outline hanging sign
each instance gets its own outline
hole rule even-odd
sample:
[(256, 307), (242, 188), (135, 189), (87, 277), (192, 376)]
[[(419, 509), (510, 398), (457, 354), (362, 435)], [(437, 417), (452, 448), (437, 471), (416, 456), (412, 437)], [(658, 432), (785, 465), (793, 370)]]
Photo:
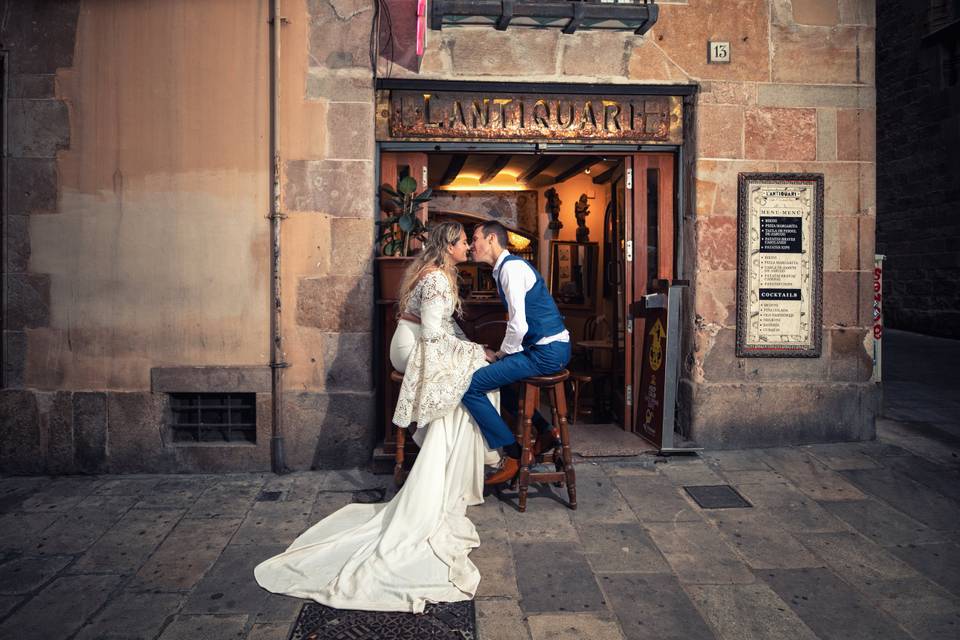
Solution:
[(819, 357), (821, 353), (823, 174), (789, 174), (739, 173), (738, 238), (737, 357)]

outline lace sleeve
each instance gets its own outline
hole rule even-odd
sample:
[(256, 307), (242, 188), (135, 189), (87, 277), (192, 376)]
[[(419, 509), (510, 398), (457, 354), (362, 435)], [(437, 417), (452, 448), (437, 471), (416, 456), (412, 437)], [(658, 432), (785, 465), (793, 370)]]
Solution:
[(421, 290), (420, 316), (421, 322), (421, 339), (426, 340), (435, 340), (442, 337), (444, 333), (444, 320), (449, 314), (453, 302), (448, 279), (442, 272), (434, 272), (426, 275), (422, 283)]

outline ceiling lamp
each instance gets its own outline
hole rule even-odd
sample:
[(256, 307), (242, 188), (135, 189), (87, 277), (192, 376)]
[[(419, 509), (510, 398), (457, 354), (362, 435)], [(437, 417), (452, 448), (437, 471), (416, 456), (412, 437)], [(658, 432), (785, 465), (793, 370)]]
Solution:
[(531, 243), (531, 239), (529, 238), (509, 230), (507, 230), (508, 239), (508, 243), (518, 251), (524, 251)]
[(646, 33), (657, 21), (659, 9), (654, 0), (619, 0), (615, 3), (610, 0), (431, 0), (430, 25), (432, 30), (440, 30), (445, 26), (488, 25), (502, 31), (509, 27), (560, 28), (564, 34), (573, 33), (579, 29), (628, 30), (640, 35)]

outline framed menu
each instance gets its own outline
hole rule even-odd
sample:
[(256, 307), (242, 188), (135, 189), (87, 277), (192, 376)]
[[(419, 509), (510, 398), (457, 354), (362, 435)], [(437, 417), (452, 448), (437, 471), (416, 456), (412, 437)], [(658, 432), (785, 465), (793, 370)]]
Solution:
[(819, 357), (821, 353), (823, 214), (824, 183), (823, 174), (741, 173), (738, 177), (737, 357)]

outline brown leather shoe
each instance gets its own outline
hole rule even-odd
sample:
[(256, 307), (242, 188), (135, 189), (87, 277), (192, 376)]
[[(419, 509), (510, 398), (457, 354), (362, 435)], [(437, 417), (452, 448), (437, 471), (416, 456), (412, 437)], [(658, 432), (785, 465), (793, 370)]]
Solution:
[(500, 468), (487, 477), (484, 483), (487, 485), (495, 485), (510, 481), (518, 474), (520, 467), (520, 460), (508, 456), (504, 456)]

